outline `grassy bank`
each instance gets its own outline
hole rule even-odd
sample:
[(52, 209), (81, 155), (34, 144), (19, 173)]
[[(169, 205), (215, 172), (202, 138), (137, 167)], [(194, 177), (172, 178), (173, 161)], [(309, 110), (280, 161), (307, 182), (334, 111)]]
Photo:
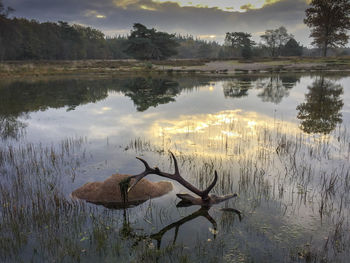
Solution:
[(77, 74), (92, 74), (111, 75), (116, 74), (153, 72), (154, 73), (177, 73), (206, 74), (215, 75), (219, 74), (232, 75), (240, 73), (263, 72), (287, 72), (342, 70), (350, 70), (350, 57), (308, 58), (262, 58), (250, 60), (191, 60), (144, 61), (128, 60), (92, 60), (70, 61), (9, 61), (0, 63), (0, 77), (5, 78), (28, 76), (72, 75)]

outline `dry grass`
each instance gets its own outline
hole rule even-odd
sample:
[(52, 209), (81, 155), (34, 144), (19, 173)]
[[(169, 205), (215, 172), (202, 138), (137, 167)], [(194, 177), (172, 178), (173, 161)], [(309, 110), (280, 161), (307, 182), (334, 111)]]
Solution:
[[(295, 58), (260, 58), (249, 60), (223, 60), (189, 59), (182, 59), (159, 61), (151, 61), (145, 62), (133, 60), (92, 60), (70, 61), (9, 61), (0, 63), (0, 76), (4, 78), (9, 77), (36, 76), (68, 75), (77, 74), (95, 74), (105, 75), (143, 72), (159, 72), (173, 70), (179, 71), (185, 73), (202, 73), (213, 74), (217, 70), (222, 70), (226, 65), (230, 65), (236, 70), (250, 70), (249, 65), (254, 69), (259, 65), (258, 69), (263, 70), (274, 70), (277, 66), (281, 70), (290, 71), (310, 69), (310, 64), (313, 65), (312, 69), (316, 70), (346, 70), (350, 68), (350, 57), (311, 58), (307, 57)], [(210, 62), (213, 65), (217, 65), (217, 69), (205, 65)], [(230, 66), (225, 67), (230, 71)]]

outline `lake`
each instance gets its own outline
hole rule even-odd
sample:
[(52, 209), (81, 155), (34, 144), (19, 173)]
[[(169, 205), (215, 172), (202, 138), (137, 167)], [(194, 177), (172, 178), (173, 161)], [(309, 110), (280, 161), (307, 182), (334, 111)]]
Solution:
[[(105, 77), (59, 77), (0, 82), (0, 194), (0, 260), (7, 262), (76, 262), (268, 262), (346, 262), (350, 254), (349, 218), (350, 212), (350, 102), (350, 74), (339, 72), (315, 73), (246, 74), (229, 77), (168, 74), (164, 75)], [(197, 206), (177, 207), (177, 193), (190, 192), (173, 180), (174, 189), (166, 195), (127, 209), (112, 209), (71, 199), (70, 193), (87, 182), (102, 181), (115, 173), (138, 174), (145, 168), (135, 157), (140, 156), (152, 166), (157, 166), (163, 171), (170, 172), (174, 169), (169, 150), (177, 156), (181, 176), (202, 190), (209, 185), (216, 169), (219, 179), (212, 192), (219, 195), (237, 193), (238, 197), (209, 208)], [(148, 175), (148, 180), (155, 181), (165, 180), (157, 175)]]

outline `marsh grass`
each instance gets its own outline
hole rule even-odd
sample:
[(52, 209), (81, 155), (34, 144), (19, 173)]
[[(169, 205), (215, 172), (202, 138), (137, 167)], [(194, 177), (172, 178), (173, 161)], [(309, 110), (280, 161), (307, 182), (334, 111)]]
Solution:
[[(331, 262), (336, 261), (345, 262), (349, 254), (350, 243), (348, 237), (349, 227), (349, 175), (350, 171), (349, 158), (349, 136), (347, 127), (341, 125), (329, 135), (310, 135), (291, 128), (287, 123), (276, 123), (270, 127), (265, 124), (256, 124), (254, 131), (233, 118), (219, 124), (217, 123), (205, 130), (195, 131), (196, 123), (188, 122), (187, 133), (172, 133), (171, 129), (167, 135), (163, 128), (163, 139), (153, 142), (159, 148), (153, 152), (166, 152), (166, 149), (172, 149), (178, 157), (183, 176), (200, 188), (205, 188), (211, 181), (215, 170), (219, 171), (219, 180), (213, 192), (219, 194), (239, 193), (240, 197), (236, 202), (228, 201), (227, 206), (235, 206), (243, 211), (245, 224), (248, 229), (244, 232), (248, 237), (241, 236), (237, 239), (244, 243), (247, 247), (239, 246), (238, 252), (244, 260), (258, 261), (259, 249), (254, 251), (254, 243), (249, 238), (251, 232), (263, 237), (270, 247), (262, 255), (264, 259), (284, 259), (281, 261)], [(214, 129), (240, 134), (239, 139), (232, 136), (222, 136), (214, 141), (209, 133), (215, 134)], [(150, 149), (149, 144), (138, 143), (132, 145), (137, 153)], [(225, 224), (229, 225), (229, 220), (223, 220)], [(163, 141), (169, 142), (165, 146)], [(260, 243), (260, 247), (267, 247)], [(226, 240), (226, 244), (232, 244)]]
[(13, 76), (11, 77), (32, 76), (42, 76), (59, 75), (82, 74), (109, 74), (125, 72), (131, 72), (135, 73), (140, 72), (149, 72), (158, 70), (153, 67), (153, 65), (161, 67), (168, 66), (172, 67), (179, 66), (177, 67), (186, 66), (197, 66), (204, 65), (208, 60), (182, 60), (160, 61), (152, 61), (146, 63), (134, 60), (86, 60), (76, 61), (71, 61), (15, 61), (0, 62), (0, 75), (4, 77)]
[[(14, 146), (8, 145), (0, 149), (0, 169), (1, 173), (0, 190), (1, 205), (0, 210), (0, 248), (1, 262), (95, 262), (100, 260), (128, 262), (153, 262), (157, 261), (176, 262), (193, 262), (185, 252), (184, 245), (178, 244), (164, 246), (160, 249), (155, 248), (149, 236), (150, 232), (156, 230), (157, 224), (150, 229), (145, 229), (139, 224), (140, 220), (154, 223), (159, 222), (165, 223), (170, 221), (168, 208), (144, 206), (137, 208), (123, 211), (106, 209), (69, 198), (70, 184), (79, 173), (79, 167), (85, 160), (85, 151), (86, 137), (77, 139), (66, 139), (55, 145), (31, 144)], [(144, 219), (136, 217), (141, 212), (145, 214)]]
[[(143, 154), (152, 157), (161, 170), (173, 171), (173, 163), (167, 152), (170, 148), (177, 156), (182, 176), (200, 188), (205, 188), (211, 181), (216, 169), (219, 174), (219, 180), (212, 192), (221, 195), (237, 192), (240, 198), (223, 203), (223, 208), (237, 208), (243, 212), (242, 221), (236, 216), (214, 207), (208, 212), (218, 223), (218, 234), (214, 240), (210, 223), (195, 219), (180, 227), (177, 243), (172, 242), (174, 232), (170, 231), (164, 237), (159, 250), (152, 235), (168, 225), (194, 212), (193, 208), (175, 209), (176, 200), (163, 203), (162, 199), (151, 201), (132, 209), (124, 210), (111, 210), (70, 199), (71, 184), (80, 173), (80, 167), (86, 160), (86, 138), (67, 139), (53, 145), (34, 144), (18, 145), (5, 145), (0, 150), (0, 197), (1, 201), (0, 216), (0, 250), (1, 260), (6, 262), (21, 261), (95, 262), (101, 260), (127, 262), (246, 262), (273, 261), (318, 262), (345, 262), (349, 256), (350, 246), (349, 232), (350, 176), (349, 158), (350, 138), (346, 127), (341, 126), (329, 135), (310, 135), (291, 129), (286, 123), (275, 123), (270, 126), (259, 122), (252, 128), (234, 118), (226, 118), (224, 122), (216, 123), (206, 131), (194, 131), (195, 123), (188, 123), (188, 132), (183, 134), (171, 134), (164, 130), (161, 137), (151, 140), (137, 138), (121, 148), (131, 156)], [(214, 139), (208, 133), (214, 134), (216, 130), (228, 132)], [(239, 133), (239, 138), (227, 134)], [(186, 146), (190, 137), (191, 147)], [(106, 147), (113, 148), (111, 142)]]

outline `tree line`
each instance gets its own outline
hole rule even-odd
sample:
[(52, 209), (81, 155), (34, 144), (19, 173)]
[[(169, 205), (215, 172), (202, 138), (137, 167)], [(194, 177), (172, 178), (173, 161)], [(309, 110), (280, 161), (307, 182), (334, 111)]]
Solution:
[(252, 57), (267, 56), (275, 57), (282, 56), (301, 56), (303, 53), (303, 47), (295, 40), (293, 35), (288, 33), (286, 27), (278, 27), (280, 28), (266, 30), (265, 34), (261, 35), (262, 42), (257, 45), (254, 41), (251, 40), (251, 34), (244, 32), (230, 32), (226, 33), (225, 42), (226, 47), (228, 47), (229, 52), (234, 52), (235, 56), (240, 56), (244, 58), (248, 59)]
[[(170, 57), (177, 58), (207, 58), (212, 59), (261, 57), (296, 56), (311, 54), (310, 50), (300, 45), (284, 26), (276, 29), (268, 29), (261, 37), (261, 43), (256, 43), (251, 40), (251, 34), (246, 32), (227, 32), (224, 44), (196, 39), (192, 36), (184, 36), (157, 31), (153, 28), (150, 29), (140, 23), (136, 23), (128, 36), (106, 37), (100, 30), (79, 25), (71, 25), (64, 21), (39, 23), (38, 21), (21, 18), (8, 18), (9, 14), (15, 10), (4, 6), (0, 0), (0, 60), (67, 60), (90, 59), (123, 59), (132, 58), (144, 60), (162, 60)], [(314, 45), (322, 50), (324, 57), (328, 54), (330, 48), (343, 47), (348, 41), (349, 37), (346, 31), (350, 29), (350, 4), (348, 0), (311, 0), (310, 7), (306, 11), (306, 16), (304, 23), (310, 27)]]
[(190, 35), (185, 36), (166, 33), (147, 28), (139, 23), (135, 24), (131, 33), (127, 36), (106, 37), (100, 30), (75, 24), (71, 25), (66, 22), (60, 21), (56, 23), (52, 22), (39, 23), (38, 21), (21, 18), (10, 18), (0, 16), (0, 60), (69, 60), (92, 59), (124, 59), (133, 58), (143, 60), (162, 60), (170, 57), (191, 59), (200, 58), (218, 59), (243, 57), (245, 58), (286, 55), (290, 56), (302, 54), (302, 47), (292, 38), (289, 44), (282, 42), (278, 43), (284, 45), (282, 50), (278, 46), (278, 52), (273, 50), (270, 53), (271, 45), (275, 45), (269, 40), (273, 35), (266, 34), (266, 45), (256, 45), (250, 39), (250, 34), (241, 32), (227, 33), (224, 46), (214, 41), (207, 41), (196, 38)]
[(71, 25), (62, 21), (56, 23), (52, 22), (39, 23), (38, 21), (21, 18), (15, 18), (9, 19), (4, 15), (0, 15), (0, 60), (69, 60), (92, 59), (126, 59), (130, 58), (145, 59), (164, 59), (172, 56), (176, 58), (216, 58), (221, 46), (217, 43), (197, 39), (192, 36), (171, 35), (164, 32), (159, 32), (154, 29), (148, 29), (144, 26), (140, 24), (135, 24), (136, 30), (131, 31), (130, 36), (123, 36), (107, 37), (99, 30), (90, 27), (86, 27), (79, 25)]

